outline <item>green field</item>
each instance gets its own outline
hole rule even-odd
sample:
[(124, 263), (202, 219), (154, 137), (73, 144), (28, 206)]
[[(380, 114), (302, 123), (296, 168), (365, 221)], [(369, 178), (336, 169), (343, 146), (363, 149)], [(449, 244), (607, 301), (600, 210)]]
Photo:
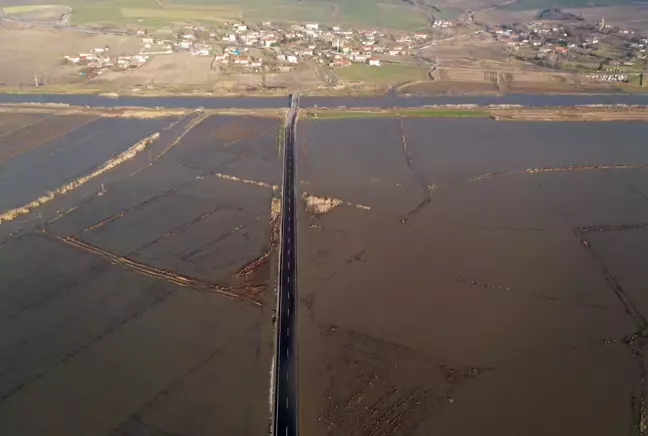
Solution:
[[(70, 6), (73, 10), (72, 20), (74, 24), (105, 23), (120, 25), (139, 23), (143, 24), (152, 23), (163, 25), (180, 22), (187, 23), (198, 23), (237, 19), (252, 22), (266, 21), (303, 22), (311, 21), (327, 24), (345, 24), (360, 27), (386, 28), (404, 30), (413, 30), (427, 26), (425, 15), (415, 8), (398, 0), (333, 0), (329, 1), (285, 0), (159, 0), (64, 0), (49, 0), (53, 4)], [(7, 14), (33, 11), (48, 7), (48, 5), (30, 5), (28, 6), (8, 6), (4, 9)], [(459, 9), (443, 8), (438, 15), (444, 18), (454, 17), (459, 13)]]
[(551, 7), (580, 7), (603, 6), (612, 6), (634, 4), (638, 2), (632, 0), (521, 0), (500, 9), (505, 10), (517, 11), (526, 10), (539, 10)]
[(9, 6), (0, 8), (4, 13), (8, 15), (22, 13), (30, 12), (48, 9), (59, 6), (61, 5), (24, 5), (20, 6)]
[(464, 109), (443, 109), (429, 108), (419, 109), (413, 108), (411, 109), (396, 109), (392, 111), (360, 110), (322, 110), (308, 113), (307, 117), (321, 119), (365, 118), (381, 118), (398, 116), (407, 117), (441, 118), (482, 117), (489, 117), (488, 112), (484, 110)]

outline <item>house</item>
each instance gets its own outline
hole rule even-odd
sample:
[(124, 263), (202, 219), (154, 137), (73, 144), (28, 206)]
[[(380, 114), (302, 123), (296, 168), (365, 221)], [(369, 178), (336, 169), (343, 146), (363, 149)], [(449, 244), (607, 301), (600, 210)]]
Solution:
[(336, 60), (332, 62), (331, 62), (330, 66), (333, 67), (339, 67), (337, 68), (343, 67), (347, 67), (351, 66), (351, 61), (350, 61), (346, 59), (342, 59), (340, 60)]
[(214, 57), (214, 61), (217, 62), (221, 62), (227, 59), (227, 55), (225, 54), (216, 54)]
[(248, 30), (248, 26), (244, 24), (237, 24), (235, 27), (235, 29), (239, 32), (244, 32)]
[(379, 59), (377, 58), (370, 58), (368, 62), (369, 65), (372, 66), (381, 66), (381, 63)]
[(142, 38), (142, 43), (145, 44), (153, 44), (154, 42), (154, 38), (149, 36)]
[(277, 60), (280, 61), (286, 61), (286, 55), (282, 54), (278, 54), (276, 57)]
[(193, 43), (190, 41), (182, 41), (179, 43), (179, 47), (183, 49), (189, 49), (192, 47)]
[(260, 59), (250, 62), (249, 67), (254, 68), (261, 68), (263, 64), (262, 60)]
[(293, 64), (299, 63), (298, 62), (298, 60), (296, 56), (294, 55), (287, 55), (286, 58), (287, 62)]
[(421, 33), (419, 32), (414, 34), (414, 38), (418, 40), (423, 40), (427, 39), (428, 35), (425, 33)]
[(192, 51), (193, 56), (194, 55), (203, 56), (209, 56), (211, 53), (211, 48), (206, 47), (202, 47)]
[(319, 26), (318, 23), (306, 23), (305, 27), (309, 30), (319, 30)]
[(277, 43), (277, 38), (274, 36), (266, 36), (262, 39), (264, 47), (269, 47)]
[(238, 65), (247, 65), (250, 63), (250, 59), (246, 56), (240, 56), (234, 59), (234, 63)]

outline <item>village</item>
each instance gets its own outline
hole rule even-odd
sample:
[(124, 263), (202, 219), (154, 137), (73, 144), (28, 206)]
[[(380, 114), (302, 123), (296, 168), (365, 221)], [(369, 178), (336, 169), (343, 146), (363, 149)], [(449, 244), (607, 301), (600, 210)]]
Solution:
[[(153, 56), (166, 55), (184, 51), (192, 55), (212, 58), (211, 68), (223, 73), (248, 72), (288, 72), (305, 63), (313, 63), (336, 68), (347, 67), (355, 63), (378, 67), (385, 61), (398, 62), (398, 57), (409, 56), (424, 45), (430, 36), (426, 31), (407, 34), (403, 32), (393, 33), (384, 30), (344, 28), (339, 26), (323, 27), (316, 23), (284, 25), (264, 22), (257, 25), (238, 23), (228, 23), (215, 29), (198, 26), (186, 26), (180, 31), (163, 30), (152, 32), (140, 29), (135, 33), (141, 40), (143, 48), (137, 53), (113, 55), (108, 47), (90, 48), (87, 52), (64, 56), (64, 64), (82, 67), (79, 73), (82, 77), (90, 78), (102, 74), (105, 70), (122, 71), (140, 67)], [(439, 20), (434, 23), (434, 28), (446, 29), (455, 26), (450, 20)]]
[(582, 22), (566, 23), (534, 21), (516, 25), (502, 26), (488, 26), (488, 32), (498, 41), (505, 45), (508, 54), (521, 60), (535, 63), (539, 65), (573, 72), (588, 80), (610, 83), (627, 83), (632, 73), (641, 77), (648, 46), (648, 36), (638, 35), (632, 30), (606, 24), (604, 17), (596, 25)]
[[(86, 52), (65, 56), (63, 63), (77, 68), (76, 73), (84, 81), (106, 74), (114, 81), (115, 74), (137, 70), (156, 57), (172, 55), (163, 68), (182, 68), (179, 60), (195, 57), (206, 58), (200, 65), (203, 71), (210, 71), (210, 77), (229, 77), (235, 80), (257, 80), (250, 77), (263, 77), (256, 85), (249, 85), (246, 89), (272, 88), (265, 81), (267, 75), (281, 76), (285, 73), (309, 73), (326, 79), (320, 87), (341, 86), (338, 79), (346, 75), (334, 71), (354, 67), (355, 83), (371, 75), (371, 68), (399, 66), (427, 70), (427, 81), (438, 81), (442, 75), (447, 82), (449, 68), (453, 68), (451, 58), (439, 56), (438, 48), (454, 39), (458, 44), (455, 57), (471, 47), (471, 41), (488, 41), (498, 47), (503, 56), (542, 71), (573, 75), (577, 82), (608, 84), (625, 84), (629, 82), (643, 86), (643, 72), (648, 44), (648, 36), (631, 30), (606, 24), (603, 17), (599, 23), (589, 23), (576, 19), (562, 21), (541, 19), (517, 24), (485, 25), (462, 21), (436, 20), (422, 30), (411, 32), (334, 25), (309, 22), (296, 24), (264, 22), (254, 24), (237, 21), (225, 22), (212, 26), (184, 26), (173, 29), (138, 29), (130, 32), (141, 42), (140, 49), (132, 53), (116, 53), (109, 47), (89, 47)], [(409, 79), (393, 79), (402, 83)], [(301, 79), (294, 78), (295, 87)]]

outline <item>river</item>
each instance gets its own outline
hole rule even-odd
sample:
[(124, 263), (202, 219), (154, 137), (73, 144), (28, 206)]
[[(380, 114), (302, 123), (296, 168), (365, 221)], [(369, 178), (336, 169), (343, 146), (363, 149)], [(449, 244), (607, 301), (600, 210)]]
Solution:
[[(648, 105), (648, 94), (633, 94), (543, 95), (526, 95), (520, 94), (500, 96), (404, 96), (392, 94), (378, 96), (358, 97), (341, 96), (337, 97), (305, 96), (301, 98), (301, 107), (338, 107), (342, 106), (357, 107), (413, 107), (429, 105), (468, 104), (482, 105), (505, 104), (541, 107), (546, 106), (568, 106), (594, 104), (613, 104)], [(244, 109), (261, 108), (281, 108), (290, 106), (290, 98), (286, 96), (276, 97), (172, 97), (164, 96), (154, 97), (132, 96), (109, 97), (96, 95), (42, 94), (0, 94), (0, 103), (57, 103), (78, 106), (105, 107), (133, 106), (140, 107), (189, 108), (201, 107), (210, 109), (227, 108), (240, 108)]]

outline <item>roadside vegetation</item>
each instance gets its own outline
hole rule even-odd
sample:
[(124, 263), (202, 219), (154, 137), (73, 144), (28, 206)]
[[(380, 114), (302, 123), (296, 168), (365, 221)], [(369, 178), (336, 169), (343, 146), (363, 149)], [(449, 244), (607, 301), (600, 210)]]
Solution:
[(488, 111), (475, 109), (439, 109), (433, 108), (427, 109), (416, 109), (402, 108), (404, 109), (386, 110), (331, 110), (309, 111), (305, 114), (307, 118), (329, 119), (358, 118), (379, 118), (399, 116), (405, 117), (451, 118), (470, 117), (489, 117)]

